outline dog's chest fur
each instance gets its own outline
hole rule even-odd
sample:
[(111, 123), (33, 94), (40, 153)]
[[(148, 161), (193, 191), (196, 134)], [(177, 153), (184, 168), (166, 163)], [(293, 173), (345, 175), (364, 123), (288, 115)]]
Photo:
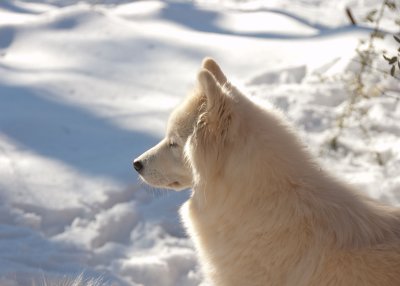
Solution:
[[(305, 281), (313, 274), (306, 272), (314, 268), (309, 264), (319, 264), (320, 256), (314, 255), (312, 243), (307, 231), (303, 230), (304, 226), (298, 223), (289, 224), (285, 222), (281, 222), (271, 214), (266, 213), (262, 215), (250, 212), (245, 213), (238, 209), (199, 209), (192, 197), (181, 209), (181, 217), (195, 245), (207, 276), (211, 278), (214, 284), (220, 286), (227, 285), (231, 286), (240, 285), (302, 285), (299, 278), (303, 276)], [(290, 284), (292, 274), (296, 274), (296, 284)], [(294, 257), (301, 257), (304, 262), (294, 259)], [(269, 284), (262, 283), (269, 280)], [(252, 280), (252, 284), (247, 284)]]

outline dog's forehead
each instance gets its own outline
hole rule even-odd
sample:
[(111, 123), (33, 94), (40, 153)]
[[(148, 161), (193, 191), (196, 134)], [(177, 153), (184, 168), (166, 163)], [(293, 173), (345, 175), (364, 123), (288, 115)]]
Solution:
[(189, 128), (189, 125), (191, 125), (193, 120), (192, 117), (195, 115), (191, 114), (190, 110), (186, 110), (181, 108), (178, 108), (173, 111), (168, 120), (167, 133), (180, 133), (180, 130)]
[(175, 133), (180, 133), (189, 132), (193, 127), (195, 121), (199, 114), (200, 104), (199, 100), (194, 97), (190, 97), (187, 99), (172, 112), (170, 116), (168, 121), (167, 132), (168, 134)]

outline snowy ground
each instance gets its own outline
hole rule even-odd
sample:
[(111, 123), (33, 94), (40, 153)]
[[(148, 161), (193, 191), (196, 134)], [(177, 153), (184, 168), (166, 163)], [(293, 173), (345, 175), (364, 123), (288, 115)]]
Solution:
[[(202, 58), (207, 55), (216, 58), (234, 83), (249, 95), (263, 102), (270, 101), (284, 111), (302, 135), (306, 143), (325, 165), (372, 196), (394, 205), (400, 205), (400, 103), (390, 96), (374, 98), (366, 102), (371, 138), (367, 140), (356, 127), (351, 127), (342, 135), (340, 151), (334, 152), (327, 147), (336, 118), (344, 107), (347, 96), (346, 87), (335, 75), (350, 74), (357, 71), (354, 51), (359, 39), (368, 35), (368, 29), (348, 27), (343, 7), (349, 5), (358, 16), (379, 5), (379, 1), (347, 0), (334, 1), (320, 0), (222, 2), (218, 1), (182, 2), (140, 1), (135, 2), (110, 0), (88, 2), (52, 0), (0, 0), (0, 286), (37, 285), (44, 281), (83, 275), (84, 279), (96, 278), (108, 285), (183, 286), (204, 284), (193, 248), (179, 224), (177, 209), (187, 198), (190, 192), (178, 193), (151, 189), (142, 185), (131, 167), (131, 160), (162, 138), (168, 115), (192, 87)], [(379, 83), (387, 83), (399, 90), (399, 81), (390, 82), (378, 75)], [(397, 31), (388, 19), (384, 24), (387, 30)], [(379, 152), (384, 164), (377, 164), (374, 152)], [(394, 50), (395, 42), (388, 39), (384, 45)]]

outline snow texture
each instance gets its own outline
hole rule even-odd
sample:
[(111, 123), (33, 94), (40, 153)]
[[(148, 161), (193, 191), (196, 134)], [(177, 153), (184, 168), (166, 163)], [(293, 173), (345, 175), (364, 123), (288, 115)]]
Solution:
[[(155, 1), (129, 1), (109, 0), (84, 2), (72, 0), (1, 0), (0, 9), (0, 286), (51, 285), (110, 285), (182, 286), (207, 285), (202, 276), (193, 247), (179, 222), (178, 209), (190, 194), (190, 190), (179, 193), (149, 188), (140, 183), (131, 166), (132, 160), (162, 138), (168, 115), (192, 87), (202, 58), (208, 55), (216, 58), (234, 83), (250, 96), (264, 104), (272, 103), (282, 109), (302, 136), (306, 144), (324, 165), (371, 196), (393, 205), (400, 205), (400, 104), (391, 96), (375, 97), (365, 103), (371, 136), (367, 141), (354, 122), (342, 135), (340, 149), (336, 153), (326, 147), (338, 116), (345, 106), (348, 93), (344, 83), (334, 76), (358, 71), (355, 50), (359, 38), (368, 37), (369, 27), (349, 27), (343, 9), (350, 5), (358, 16), (379, 5), (380, 1), (321, 0), (245, 1)], [(385, 41), (384, 46), (394, 51), (395, 42)], [(395, 30), (388, 18), (384, 24), (387, 30)], [(377, 164), (376, 153), (380, 154), (383, 164)], [(396, 81), (391, 83), (393, 89), (400, 89)], [(389, 82), (378, 76), (377, 82)]]

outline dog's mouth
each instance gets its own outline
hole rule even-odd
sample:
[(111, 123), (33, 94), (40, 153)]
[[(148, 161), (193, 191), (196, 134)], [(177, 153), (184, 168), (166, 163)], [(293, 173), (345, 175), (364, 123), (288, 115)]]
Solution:
[(178, 188), (182, 185), (177, 181), (175, 181), (173, 182), (169, 184), (168, 183), (168, 187), (174, 188)]
[(141, 175), (140, 178), (142, 181), (151, 186), (156, 187), (165, 188), (178, 189), (182, 187), (182, 185), (181, 183), (177, 181), (173, 181), (173, 182), (168, 184), (159, 182), (151, 182), (145, 178)]

